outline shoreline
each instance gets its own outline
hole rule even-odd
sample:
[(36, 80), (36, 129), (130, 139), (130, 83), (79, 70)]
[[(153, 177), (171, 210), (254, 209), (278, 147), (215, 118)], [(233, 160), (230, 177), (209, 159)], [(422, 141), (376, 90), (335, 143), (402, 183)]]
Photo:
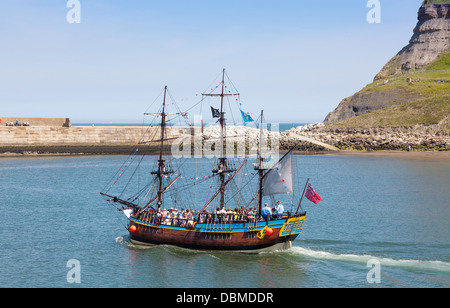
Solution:
[[(136, 145), (125, 145), (121, 146), (27, 146), (5, 147), (0, 147), (0, 158), (43, 157), (97, 156), (132, 155), (136, 150)], [(302, 151), (294, 150), (294, 155), (316, 155), (339, 156), (368, 157), (402, 158), (411, 159), (425, 159), (450, 160), (450, 151), (410, 151), (412, 152), (402, 151), (382, 150), (376, 151), (354, 150), (324, 151)], [(151, 156), (159, 154), (159, 146), (140, 146), (138, 155), (143, 154)], [(170, 155), (171, 146), (166, 146), (164, 155)], [(281, 150), (279, 154), (284, 154), (286, 151)]]
[(340, 150), (340, 151), (329, 153), (326, 155), (341, 156), (369, 157), (377, 157), (396, 158), (419, 159), (431, 159), (446, 160), (450, 160), (450, 151), (413, 151), (409, 152), (405, 151), (390, 151), (386, 150), (374, 151), (368, 151), (346, 150)]

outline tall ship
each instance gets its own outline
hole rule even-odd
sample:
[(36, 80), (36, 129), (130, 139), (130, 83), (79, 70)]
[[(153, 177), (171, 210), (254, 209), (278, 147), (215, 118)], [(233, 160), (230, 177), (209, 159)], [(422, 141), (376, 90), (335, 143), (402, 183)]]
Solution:
[[(219, 134), (215, 139), (211, 138), (216, 155), (213, 159), (203, 159), (201, 172), (205, 172), (205, 165), (210, 165), (209, 172), (199, 176), (198, 171), (191, 166), (199, 164), (191, 162), (189, 158), (175, 159), (166, 153), (167, 147), (174, 138), (169, 135), (169, 125), (175, 118), (186, 117), (187, 113), (180, 110), (174, 101), (166, 86), (163, 91), (162, 104), (157, 113), (145, 113), (159, 121), (151, 123), (149, 130), (153, 134), (147, 142), (144, 136), (137, 146), (135, 151), (101, 192), (106, 201), (128, 217), (126, 227), (131, 242), (136, 245), (152, 246), (157, 245), (172, 245), (189, 249), (202, 250), (250, 252), (254, 251), (288, 249), (303, 230), (306, 214), (301, 207), (301, 201), (305, 193), (306, 185), (301, 197), (295, 193), (293, 151), (289, 151), (276, 161), (267, 159), (264, 147), (263, 111), (260, 116), (259, 133), (256, 155), (243, 157), (237, 160), (225, 150), (233, 148), (232, 139), (237, 136), (227, 135), (226, 113), (224, 108), (228, 100), (240, 96), (234, 91), (234, 85), (226, 83), (227, 74), (224, 68), (217, 85), (202, 93), (202, 100), (210, 99), (220, 104), (218, 108), (211, 107), (213, 118), (217, 119)], [(143, 146), (149, 143), (158, 146), (158, 156), (152, 156), (152, 165), (143, 163)], [(289, 195), (296, 196), (300, 203), (291, 204), (291, 210), (286, 210), (282, 203), (274, 198), (278, 195)], [(169, 105), (175, 106), (175, 112), (168, 112)], [(182, 145), (191, 148), (191, 141)], [(245, 120), (250, 118), (242, 112)], [(244, 174), (249, 179), (242, 180)], [(201, 138), (202, 146), (205, 140)]]

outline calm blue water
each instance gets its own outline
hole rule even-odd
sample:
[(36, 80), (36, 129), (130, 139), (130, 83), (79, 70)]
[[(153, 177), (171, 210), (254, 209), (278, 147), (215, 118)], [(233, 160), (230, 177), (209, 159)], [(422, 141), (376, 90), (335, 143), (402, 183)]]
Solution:
[[(135, 123), (83, 123), (75, 124), (77, 123), (71, 125), (76, 126), (93, 126), (91, 125), (98, 126), (143, 126), (142, 122), (141, 124)], [(308, 123), (278, 123), (279, 127), (278, 128), (280, 132), (285, 132), (283, 131), (289, 130), (294, 127), (305, 125)], [(159, 126), (159, 123), (154, 125)], [(241, 124), (235, 124), (238, 125), (243, 125)]]
[[(171, 247), (140, 249), (128, 244), (124, 217), (104, 202), (99, 192), (127, 158), (119, 156), (94, 156), (88, 157), (0, 159), (0, 287), (255, 287), (259, 288), (294, 287), (450, 287), (450, 161), (364, 157), (304, 156), (295, 157), (299, 183), (305, 183), (307, 176), (324, 201), (317, 206), (305, 200), (303, 207), (308, 213), (303, 233), (288, 251), (256, 254), (198, 252)], [(79, 260), (81, 267), (81, 284), (67, 283), (67, 262), (72, 259)], [(369, 284), (366, 277), (370, 269), (366, 263), (373, 258), (380, 262), (380, 284)], [(186, 171), (191, 172), (198, 163), (186, 163)]]

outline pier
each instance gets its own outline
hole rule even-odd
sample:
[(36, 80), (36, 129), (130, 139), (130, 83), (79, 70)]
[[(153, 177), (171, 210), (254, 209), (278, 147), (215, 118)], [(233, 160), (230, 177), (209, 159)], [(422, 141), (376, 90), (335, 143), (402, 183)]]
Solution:
[[(158, 138), (159, 127), (135, 126), (72, 126), (70, 118), (24, 118), (0, 117), (0, 154), (20, 154), (25, 155), (48, 154), (128, 154), (138, 145), (147, 150), (146, 154), (150, 154), (157, 150), (156, 144), (151, 142)], [(303, 148), (311, 148), (313, 152), (319, 147), (326, 151), (337, 151), (337, 148), (318, 140), (297, 134), (281, 132), (270, 132), (271, 136), (280, 139), (280, 150), (285, 145), (290, 146), (301, 143)], [(232, 126), (227, 129), (230, 136), (237, 136), (233, 141), (241, 141), (245, 139), (256, 141), (259, 137), (259, 131), (255, 128), (240, 126)], [(166, 128), (166, 137), (171, 140), (175, 140), (180, 137), (188, 137), (201, 134), (201, 128), (171, 126)], [(214, 126), (206, 127), (204, 133), (198, 140), (210, 141), (216, 138), (218, 128)], [(169, 142), (166, 147), (169, 152), (171, 147)]]

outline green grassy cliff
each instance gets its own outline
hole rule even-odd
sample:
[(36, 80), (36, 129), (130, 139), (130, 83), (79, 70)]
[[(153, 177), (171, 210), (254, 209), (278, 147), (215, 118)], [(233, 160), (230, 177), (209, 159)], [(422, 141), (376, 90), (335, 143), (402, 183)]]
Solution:
[(450, 0), (427, 0), (423, 2), (423, 5), (427, 5), (442, 4), (450, 4)]
[(434, 62), (424, 69), (416, 71), (411, 71), (407, 74), (402, 75), (391, 79), (378, 80), (373, 83), (368, 85), (358, 93), (361, 96), (375, 97), (375, 92), (394, 93), (398, 93), (398, 104), (358, 116), (345, 119), (328, 124), (328, 128), (341, 128), (345, 127), (350, 128), (386, 127), (388, 126), (392, 127), (413, 126), (419, 124), (428, 125), (441, 124), (445, 130), (449, 131), (448, 117), (450, 114), (450, 52), (442, 55)]
[(421, 125), (438, 125), (448, 132), (450, 113), (450, 98), (450, 0), (429, 0), (424, 1), (418, 12), (418, 21), (408, 45), (404, 48), (388, 62), (374, 78), (374, 82), (368, 85), (350, 97), (344, 99), (326, 118), (324, 122), (329, 128), (384, 127), (395, 127)]

